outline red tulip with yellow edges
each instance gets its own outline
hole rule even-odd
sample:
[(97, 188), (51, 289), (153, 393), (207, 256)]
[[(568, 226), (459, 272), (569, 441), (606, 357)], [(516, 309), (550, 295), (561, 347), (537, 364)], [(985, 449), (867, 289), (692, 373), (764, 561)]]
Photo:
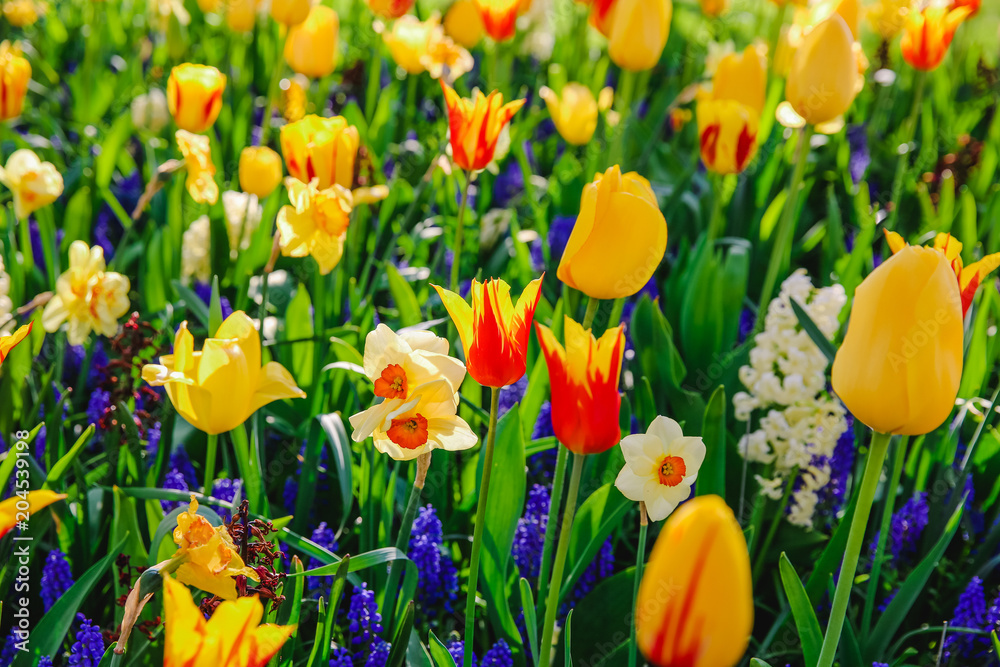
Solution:
[(408, 12), (414, 3), (414, 0), (366, 0), (366, 3), (372, 12), (387, 19), (394, 19), (399, 18)]
[(308, 115), (300, 120), (283, 126), (281, 130), (280, 141), (283, 156), (290, 175), (306, 184), (318, 178), (317, 188), (322, 191), (336, 185), (350, 189), (353, 183), (355, 161), (360, 141), (358, 129), (341, 116), (326, 118), (314, 115)]
[(446, 82), (441, 82), (449, 117), (450, 139), (453, 160), (459, 167), (468, 171), (482, 170), (493, 161), (498, 139), (503, 129), (514, 115), (524, 105), (525, 100), (517, 100), (504, 104), (502, 92), (494, 91), (485, 97), (477, 88), (472, 99), (462, 98)]
[(0, 366), (10, 353), (12, 349), (26, 338), (32, 329), (33, 323), (22, 326), (13, 333), (6, 335), (0, 335)]
[(982, 4), (982, 0), (953, 0), (951, 6), (953, 9), (964, 8), (968, 8), (970, 11), (970, 18), (978, 13)]
[(473, 280), (471, 288), (472, 300), (471, 307), (460, 295), (434, 285), (456, 327), (463, 345), (468, 374), (483, 386), (502, 387), (514, 384), (523, 377), (526, 370), (526, 354), (534, 312), (540, 297), (541, 277), (530, 282), (514, 305), (511, 298), (509, 285), (501, 279), (490, 279), (483, 283)]
[(711, 92), (704, 92), (698, 98), (697, 115), (702, 160), (708, 169), (721, 174), (733, 174), (742, 172), (756, 154), (759, 120), (764, 104), (767, 70), (766, 56), (754, 46), (749, 46), (743, 53), (726, 55), (720, 62), (714, 77)]
[(44, 490), (30, 491), (23, 496), (16, 494), (0, 503), (0, 538), (2, 538), (9, 532), (15, 528), (19, 522), (30, 521), (30, 517), (53, 503), (67, 497), (66, 495), (43, 489)]
[(516, 31), (516, 20), (521, 11), (521, 0), (475, 0), (475, 2), (487, 34), (494, 40), (498, 42), (505, 41), (512, 38)]
[(177, 125), (180, 129), (195, 133), (205, 132), (214, 124), (222, 107), (222, 97), (226, 84), (226, 76), (214, 67), (198, 64), (186, 63), (173, 68), (168, 80), (167, 89), (168, 107)]
[(707, 495), (693, 498), (680, 506), (664, 524), (643, 573), (636, 604), (636, 638), (639, 648), (650, 662), (661, 667), (733, 667), (743, 659), (753, 629), (754, 607), (750, 564), (747, 545), (741, 528), (729, 506), (719, 496)]
[(606, 451), (621, 441), (619, 418), (621, 399), (618, 386), (625, 344), (624, 324), (608, 330), (599, 339), (566, 315), (564, 321), (565, 347), (558, 342), (550, 329), (539, 323), (535, 325), (548, 370), (551, 389), (551, 414), (554, 433), (559, 442), (576, 454), (596, 454)]
[(900, 45), (903, 57), (915, 70), (930, 71), (936, 69), (941, 63), (952, 41), (957, 28), (970, 16), (973, 10), (968, 6), (964, 6), (952, 8), (933, 6), (919, 11), (911, 11), (907, 16), (906, 23)]

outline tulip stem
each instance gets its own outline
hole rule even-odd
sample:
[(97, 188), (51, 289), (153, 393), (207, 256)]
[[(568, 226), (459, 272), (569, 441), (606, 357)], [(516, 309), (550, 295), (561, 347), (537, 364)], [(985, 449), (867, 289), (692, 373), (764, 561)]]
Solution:
[(787, 12), (787, 4), (783, 4), (780, 8), (778, 8), (771, 27), (771, 33), (769, 43), (768, 64), (770, 68), (774, 68), (774, 64), (777, 60), (776, 56), (781, 36), (781, 31), (784, 24)]
[(558, 516), (560, 510), (568, 457), (568, 449), (557, 445), (558, 450), (546, 526), (543, 543), (543, 548), (538, 580), (539, 592), (538, 599), (543, 602), (547, 598), (552, 552), (555, 542), (555, 534), (558, 523)]
[(616, 104), (619, 114), (618, 124), (614, 131), (614, 136), (611, 145), (611, 152), (609, 158), (609, 163), (622, 165), (624, 161), (625, 139), (627, 125), (631, 115), (631, 110), (636, 84), (637, 74), (633, 71), (622, 69), (619, 84), (619, 89), (616, 93)]
[(563, 573), (570, 540), (584, 462), (584, 455), (573, 454), (573, 464), (557, 549), (545, 607), (545, 616), (542, 639), (539, 645), (539, 667), (548, 667), (553, 653), (552, 641), (559, 603)]
[(483, 454), (483, 470), (479, 493), (470, 564), (465, 612), (465, 622), (463, 667), (471, 667), (474, 642), (476, 600), (482, 540), (485, 527), (487, 503), (493, 463), (493, 457), (498, 418), (500, 387), (491, 387), (491, 407), (486, 445)]
[(586, 330), (592, 327), (599, 304), (599, 299), (590, 296), (589, 298), (582, 324), (582, 328)]
[(908, 166), (910, 153), (909, 145), (913, 140), (923, 100), (927, 77), (925, 72), (916, 71), (915, 90), (910, 114), (902, 129), (902, 150), (899, 155), (892, 185), (888, 217), (884, 226), (887, 229), (892, 230), (898, 213), (898, 208), (904, 177)]
[(893, 457), (893, 464), (891, 476), (885, 494), (886, 498), (882, 516), (876, 551), (871, 570), (868, 589), (863, 612), (862, 632), (866, 634), (870, 628), (874, 605), (878, 592), (878, 584), (884, 551), (888, 538), (897, 489), (901, 478), (908, 438), (904, 436), (897, 444)]
[[(431, 460), (431, 451), (427, 451), (416, 459), (417, 468), (414, 482), (409, 495), (395, 545), (396, 549), (404, 554), (407, 553), (413, 524)], [(399, 577), (402, 569), (400, 558), (392, 561), (383, 601), (383, 611), (386, 615), (388, 622), (386, 627), (390, 629), (391, 636), (395, 636), (396, 605), (399, 598), (397, 589)]]
[(453, 257), (450, 280), (450, 290), (459, 294), (460, 265), (464, 239), (464, 218), (471, 181), (471, 175), (466, 172), (465, 175), (466, 179), (458, 211), (455, 235), (455, 242), (453, 250)]
[(644, 567), (646, 542), (648, 525), (648, 519), (644, 501), (639, 501), (640, 524), (634, 581), (633, 596), (631, 631), (631, 638), (629, 648), (629, 667), (637, 667), (637, 646), (635, 621), (637, 614), (637, 600)]
[(285, 62), (284, 57), (284, 47), (287, 34), (287, 29), (284, 25), (279, 25), (279, 36), (277, 46), (277, 53), (275, 59), (275, 63), (269, 83), (267, 95), (267, 103), (264, 115), (262, 119), (260, 146), (268, 146), (268, 140), (271, 129), (271, 122), (280, 80), (284, 67)]
[(777, 279), (786, 259), (791, 253), (791, 247), (794, 236), (794, 214), (797, 207), (799, 190), (802, 184), (808, 159), (811, 138), (815, 130), (812, 125), (806, 125), (800, 132), (798, 149), (796, 155), (793, 171), (782, 213), (776, 232), (761, 294), (755, 331), (759, 331), (763, 327), (764, 319)]
[(218, 434), (207, 434), (207, 449), (205, 467), (205, 474), (204, 493), (207, 497), (211, 495), (215, 477), (215, 466), (218, 444)]
[(850, 528), (845, 554), (830, 613), (829, 621), (818, 661), (816, 667), (832, 667), (843, 628), (854, 582), (859, 557), (863, 544), (876, 489), (878, 484), (891, 435), (873, 432), (871, 444), (855, 511)]

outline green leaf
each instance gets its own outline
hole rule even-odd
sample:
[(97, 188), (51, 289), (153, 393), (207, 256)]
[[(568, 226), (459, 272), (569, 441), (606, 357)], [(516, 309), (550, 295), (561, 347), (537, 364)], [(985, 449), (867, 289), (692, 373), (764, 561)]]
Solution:
[(124, 494), (119, 487), (114, 487), (113, 492), (114, 505), (111, 540), (124, 542), (123, 553), (142, 561), (146, 561), (148, 556), (140, 534), (135, 504), (135, 499)]
[(90, 595), (96, 585), (118, 557), (128, 536), (117, 542), (109, 551), (106, 556), (89, 568), (66, 593), (59, 597), (50, 609), (32, 629), (32, 652), (19, 652), (14, 662), (14, 667), (32, 667), (37, 656), (51, 656), (57, 654), (72, 624), (81, 605)]
[(782, 584), (794, 618), (802, 646), (803, 655), (806, 664), (815, 664), (819, 656), (823, 640), (823, 634), (813, 607), (802, 583), (786, 554), (782, 551), (779, 562), (779, 567)]
[[(381, 564), (386, 564), (399, 559), (409, 560), (404, 553), (394, 547), (384, 547), (351, 557), (348, 572), (353, 573)], [(300, 572), (289, 573), (286, 578), (293, 578), (303, 576), (326, 576), (338, 573), (340, 566), (344, 559), (332, 563)], [(323, 557), (329, 559), (329, 555), (324, 553)]]
[(79, 437), (70, 450), (53, 465), (46, 479), (45, 485), (50, 488), (61, 480), (62, 476), (76, 458), (83, 447), (90, 439), (93, 435), (95, 430), (95, 425), (91, 424)]
[(346, 431), (343, 421), (339, 413), (332, 413), (318, 416), (319, 421), (329, 440), (332, 453), (332, 462), (336, 468), (342, 506), (341, 518), (337, 533), (339, 534), (343, 531), (351, 512), (353, 502), (352, 479), (352, 458), (351, 443)]
[(414, 623), (415, 607), (414, 602), (410, 601), (406, 608), (405, 612), (396, 634), (393, 639), (391, 652), (387, 661), (387, 667), (402, 667), (406, 658), (409, 643), (408, 641)]
[(705, 413), (702, 431), (702, 435), (706, 448), (706, 456), (696, 481), (696, 495), (715, 494), (725, 499), (726, 450), (726, 394), (724, 386), (720, 385), (711, 395)]
[(223, 319), (218, 277), (217, 275), (212, 278), (212, 288), (210, 297), (209, 310), (208, 332), (210, 337), (214, 337), (223, 323)]
[(330, 640), (325, 633), (327, 619), (331, 617), (326, 610), (324, 599), (321, 597), (318, 601), (316, 633), (311, 651), (306, 664), (309, 667), (315, 667), (318, 665), (326, 665), (328, 660), (329, 646)]
[(561, 639), (564, 645), (564, 663), (565, 667), (572, 667), (573, 663), (572, 656), (572, 622), (574, 609), (571, 607), (567, 615)]
[(991, 639), (994, 649), (996, 655), (1000, 656), (1000, 639), (998, 639), (996, 629), (991, 632)]
[(245, 485), (245, 495), (254, 511), (265, 515), (269, 514), (267, 502), (263, 487), (262, 470), (257, 444), (248, 440), (245, 425), (241, 424), (229, 432), (236, 456), (238, 470)]
[[(457, 667), (455, 663), (454, 659), (441, 640), (435, 635), (433, 631), (430, 631), (429, 651), (435, 667)], [(532, 626), (528, 625), (529, 629)], [(527, 622), (527, 618), (524, 620)]]
[(171, 284), (181, 297), (186, 305), (188, 310), (207, 330), (209, 326), (209, 308), (195, 292), (188, 287), (184, 285), (178, 280), (172, 280)]
[(538, 656), (538, 641), (537, 630), (536, 607), (530, 583), (523, 577), (520, 578), (520, 587), (521, 603), (523, 610), (525, 626), (530, 650), (532, 656)]
[(770, 663), (764, 661), (758, 658), (751, 658), (750, 663), (750, 667), (771, 667)]
[(599, 488), (580, 506), (574, 518), (566, 562), (568, 574), (564, 580), (559, 599), (565, 600), (594, 558), (609, 535), (620, 524), (622, 517), (635, 504), (623, 496), (611, 482)]
[[(312, 301), (305, 285), (300, 283), (288, 305), (285, 320), (285, 341), (307, 341), (315, 336), (315, 331), (311, 314)], [(314, 350), (316, 346), (308, 342), (291, 344), (291, 370), (300, 386), (307, 387), (313, 385), (314, 355)]]
[(308, 518), (314, 502), (316, 487), (318, 481), (321, 455), (325, 439), (322, 432), (321, 423), (312, 422), (308, 434), (301, 463), (300, 474), (297, 483), (298, 493), (294, 510), (293, 528), (300, 533), (307, 527)]
[(401, 324), (405, 327), (415, 326), (423, 321), (417, 297), (409, 283), (390, 262), (385, 265), (390, 292), (399, 311), (399, 317)]
[[(635, 567), (632, 566), (598, 583), (575, 607), (574, 630), (572, 640), (573, 653), (582, 661), (583, 657), (604, 655), (609, 649), (623, 642), (628, 643), (631, 630)], [(610, 666), (626, 664), (626, 663), (607, 662)], [(590, 664), (597, 661), (589, 659)]]
[(110, 185), (117, 159), (132, 132), (131, 115), (126, 113), (120, 115), (106, 135), (101, 145), (101, 151), (95, 160), (94, 176), (96, 185), (100, 188), (106, 188)]
[(801, 305), (794, 299), (790, 299), (791, 306), (799, 322), (803, 329), (826, 357), (829, 363), (833, 363), (837, 350), (831, 342), (826, 337)]

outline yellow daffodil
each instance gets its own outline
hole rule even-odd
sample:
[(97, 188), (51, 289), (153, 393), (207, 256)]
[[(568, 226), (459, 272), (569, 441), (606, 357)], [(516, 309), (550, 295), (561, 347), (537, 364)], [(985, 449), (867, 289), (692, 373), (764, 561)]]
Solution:
[(312, 78), (320, 78), (333, 72), (336, 65), (339, 19), (337, 13), (329, 7), (317, 4), (312, 6), (307, 18), (302, 22), (290, 28), (285, 43), (284, 58), (293, 71)]
[(33, 323), (30, 323), (19, 328), (11, 334), (0, 334), (0, 366), (10, 353), (12, 349), (26, 338), (32, 329)]
[(7, 160), (6, 166), (0, 168), (0, 182), (10, 190), (13, 198), (15, 216), (24, 221), (33, 212), (54, 202), (63, 192), (63, 178), (55, 166), (48, 162), (43, 162), (31, 149), (20, 149), (13, 152)]
[(21, 54), (20, 48), (16, 44), (12, 46), (10, 42), (6, 40), (0, 43), (0, 121), (11, 119), (20, 115), (31, 75), (31, 65)]
[(355, 161), (360, 141), (359, 130), (341, 116), (326, 118), (314, 115), (310, 115), (282, 127), (280, 139), (282, 153), (290, 176), (304, 183), (309, 183), (314, 179), (318, 179), (317, 188), (322, 191), (334, 184), (350, 189), (353, 182)]
[(545, 102), (557, 130), (564, 140), (573, 145), (584, 145), (590, 141), (596, 129), (598, 116), (598, 102), (589, 88), (579, 83), (572, 82), (566, 84), (558, 94), (544, 85), (539, 91), (539, 95)]
[(194, 340), (184, 321), (175, 336), (173, 354), (160, 357), (160, 365), (145, 365), (142, 370), (143, 379), (153, 386), (166, 386), (167, 394), (178, 413), (194, 426), (209, 434), (218, 434), (236, 428), (260, 408), (276, 400), (306, 397), (289, 373), (281, 364), (272, 361), (262, 366), (260, 336), (249, 317), (243, 311), (236, 311), (225, 320), (213, 338), (206, 339), (201, 351), (194, 352)]
[(169, 110), (179, 129), (200, 134), (211, 128), (220, 113), (222, 105), (222, 97), (226, 84), (226, 76), (215, 67), (189, 63), (185, 63), (172, 68), (167, 84), (167, 98)]
[(57, 279), (55, 294), (46, 306), (42, 314), (42, 325), (46, 332), (55, 333), (64, 322), (68, 321), (67, 340), (72, 345), (83, 345), (93, 330), (107, 337), (115, 336), (118, 328), (118, 319), (128, 311), (130, 304), (128, 297), (130, 282), (128, 278), (118, 273), (107, 272), (101, 246), (89, 247), (84, 241), (74, 241), (69, 248), (69, 269)]
[(66, 495), (43, 489), (44, 490), (30, 491), (22, 495), (18, 493), (0, 503), (0, 539), (17, 526), (19, 522), (30, 523), (32, 516), (53, 503), (67, 497)]
[(255, 195), (262, 200), (267, 197), (280, 185), (282, 178), (282, 161), (280, 156), (273, 150), (265, 146), (251, 146), (243, 149), (240, 156), (239, 165), (239, 175), (240, 185), (243, 191)]
[(184, 165), (187, 175), (185, 185), (191, 197), (199, 203), (215, 204), (218, 198), (219, 192), (218, 186), (214, 179), (215, 171), (215, 166), (211, 158), (211, 150), (209, 136), (199, 135), (183, 130), (178, 130), (175, 135), (178, 147), (184, 157)]
[(446, 81), (450, 84), (463, 75), (470, 71), (474, 65), (474, 59), (468, 51), (448, 37), (438, 33), (425, 54), (421, 58), (421, 63), (432, 78)]
[(221, 602), (207, 621), (186, 586), (166, 576), (163, 583), (164, 595), (164, 667), (264, 667), (294, 632), (296, 626), (281, 626), (270, 624), (260, 624), (264, 611), (263, 605), (256, 596)]
[(281, 251), (284, 256), (297, 257), (311, 256), (317, 261), (322, 275), (328, 274), (340, 261), (353, 207), (353, 197), (349, 190), (336, 184), (324, 190), (318, 190), (316, 178), (307, 184), (290, 177), (285, 179), (290, 203), (279, 210), (276, 223)]
[(187, 512), (177, 515), (177, 526), (171, 534), (178, 549), (173, 558), (181, 562), (175, 572), (177, 580), (228, 600), (233, 600), (238, 597), (234, 576), (243, 575), (257, 582), (258, 576), (254, 570), (246, 566), (231, 536), (224, 526), (214, 526), (203, 516), (197, 513), (199, 504), (192, 494)]
[(624, 496), (632, 500), (644, 502), (650, 519), (654, 521), (663, 520), (673, 512), (678, 505), (689, 498), (699, 470), (706, 455), (706, 447), (701, 437), (684, 436), (680, 425), (675, 421), (663, 416), (657, 416), (644, 434), (632, 434), (621, 440), (621, 448), (626, 462), (614, 483)]

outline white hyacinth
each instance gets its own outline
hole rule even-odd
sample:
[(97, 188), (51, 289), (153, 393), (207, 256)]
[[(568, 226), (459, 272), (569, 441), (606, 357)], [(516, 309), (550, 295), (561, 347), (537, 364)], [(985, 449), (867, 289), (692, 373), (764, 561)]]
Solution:
[(210, 220), (207, 215), (203, 215), (191, 223), (190, 227), (183, 233), (182, 248), (182, 277), (186, 280), (193, 277), (198, 281), (204, 283), (210, 282), (212, 278), (211, 267), (211, 231)]
[(231, 259), (236, 259), (241, 251), (245, 251), (249, 249), (253, 235), (259, 226), (263, 213), (263, 208), (256, 195), (235, 191), (227, 191), (222, 194), (222, 200), (227, 226)]
[(767, 465), (768, 476), (756, 475), (762, 494), (778, 501), (784, 496), (788, 485), (801, 481), (790, 495), (787, 519), (790, 523), (811, 529), (819, 491), (830, 482), (829, 460), (840, 436), (847, 430), (846, 411), (842, 404), (826, 390), (828, 360), (800, 325), (791, 305), (792, 298), (804, 309), (826, 337), (832, 339), (839, 328), (838, 316), (847, 301), (842, 285), (815, 288), (805, 270), (801, 268), (783, 282), (778, 296), (769, 304), (763, 331), (755, 337), (748, 364), (739, 369), (739, 378), (748, 391), (737, 393), (733, 398), (736, 420), (747, 422), (756, 411), (758, 418), (757, 428), (742, 437), (739, 446), (741, 454), (749, 461)]

